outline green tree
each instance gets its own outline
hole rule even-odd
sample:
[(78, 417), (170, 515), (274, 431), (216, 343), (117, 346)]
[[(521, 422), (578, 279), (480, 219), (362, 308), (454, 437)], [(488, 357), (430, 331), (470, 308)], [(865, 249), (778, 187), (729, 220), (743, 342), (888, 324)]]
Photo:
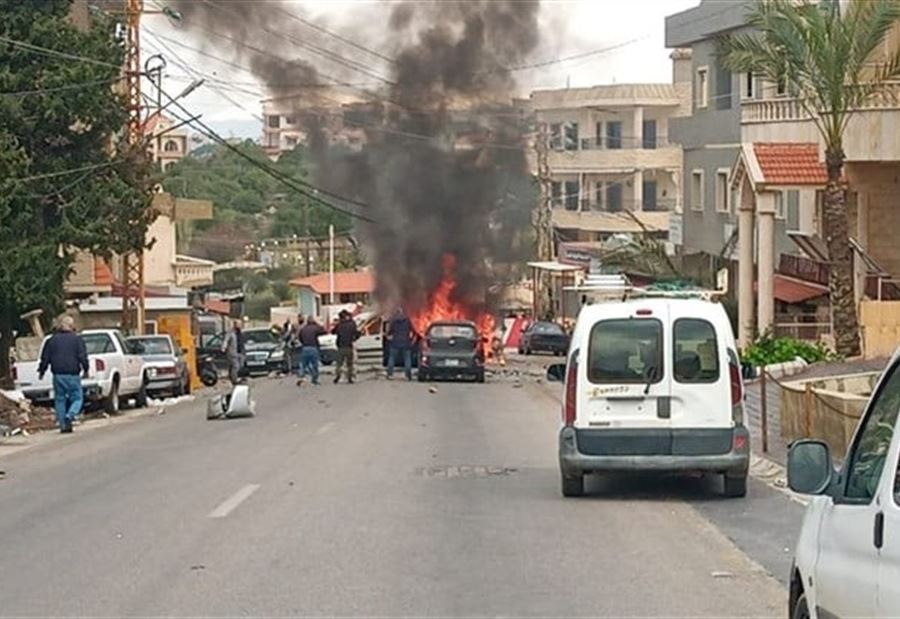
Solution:
[[(69, 0), (0, 0), (0, 35), (17, 43), (0, 42), (0, 277), (0, 382), (9, 382), (9, 349), (20, 313), (38, 307), (53, 311), (61, 306), (64, 285), (76, 248), (102, 255), (141, 248), (152, 215), (150, 208), (151, 167), (144, 150), (128, 148), (116, 141), (125, 123), (124, 99), (112, 89), (120, 79), (124, 48), (114, 35), (115, 23), (98, 15), (90, 31), (81, 31), (68, 22)], [(56, 54), (35, 48), (55, 50)]]
[(798, 3), (791, 0), (757, 0), (749, 12), (748, 23), (753, 32), (728, 36), (720, 41), (719, 53), (725, 67), (734, 72), (754, 72), (775, 83), (785, 85), (814, 122), (823, 140), (828, 179), (824, 196), (825, 237), (831, 265), (830, 293), (837, 352), (847, 357), (860, 354), (859, 326), (853, 288), (852, 251), (849, 243), (846, 198), (847, 188), (842, 175), (845, 159), (843, 136), (851, 117), (882, 89), (884, 82), (900, 76), (900, 49), (884, 53), (888, 35), (900, 18), (900, 3), (896, 0), (854, 0), (841, 7), (839, 0), (825, 0), (815, 3)]

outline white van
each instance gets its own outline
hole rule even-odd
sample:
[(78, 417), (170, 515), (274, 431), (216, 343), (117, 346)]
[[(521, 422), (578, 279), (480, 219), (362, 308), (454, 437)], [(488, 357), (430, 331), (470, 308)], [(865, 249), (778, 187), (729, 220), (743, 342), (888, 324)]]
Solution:
[(734, 336), (727, 315), (720, 304), (698, 299), (670, 298), (647, 298), (620, 302), (599, 303), (581, 308), (568, 353), (568, 363), (548, 368), (548, 379), (565, 381), (562, 427), (559, 437), (559, 456), (563, 496), (582, 496), (585, 474), (633, 471), (716, 473), (724, 476), (725, 495), (737, 498), (746, 494), (750, 447), (748, 430), (743, 425), (743, 387)]
[(837, 470), (833, 467), (828, 445), (818, 440), (800, 440), (791, 445), (788, 457), (788, 483), (793, 491), (815, 496), (806, 511), (795, 553), (791, 576), (789, 616), (793, 618), (865, 617), (892, 618), (900, 616), (900, 434), (897, 427), (900, 414), (900, 355), (898, 351), (883, 374), (862, 415), (842, 466)]

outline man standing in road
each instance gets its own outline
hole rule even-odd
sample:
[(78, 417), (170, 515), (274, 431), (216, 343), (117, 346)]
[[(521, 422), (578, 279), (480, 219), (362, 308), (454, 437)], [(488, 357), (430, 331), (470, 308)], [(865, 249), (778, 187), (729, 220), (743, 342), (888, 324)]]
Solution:
[(53, 375), (53, 388), (55, 400), (55, 412), (61, 433), (71, 433), (73, 429), (73, 422), (80, 413), (83, 405), (83, 395), (81, 376), (87, 377), (89, 370), (88, 358), (84, 341), (75, 331), (74, 319), (67, 314), (60, 318), (57, 332), (52, 335), (43, 347), (38, 370), (41, 381), (49, 367)]
[(346, 362), (347, 370), (348, 383), (354, 383), (354, 344), (359, 338), (361, 334), (357, 326), (350, 313), (346, 310), (342, 310), (339, 314), (339, 322), (334, 328), (332, 332), (336, 336), (337, 356), (335, 375), (334, 382), (336, 385), (340, 380), (343, 366)]
[(304, 377), (309, 373), (313, 385), (319, 385), (319, 362), (320, 350), (318, 337), (327, 333), (325, 329), (317, 323), (314, 317), (310, 315), (307, 319), (306, 324), (299, 330), (299, 339), (301, 348), (300, 357), (301, 364), (298, 374), (297, 386), (302, 386)]
[(405, 375), (408, 381), (412, 381), (412, 347), (414, 334), (411, 322), (404, 312), (402, 308), (398, 308), (389, 325), (388, 336), (390, 346), (389, 351), (387, 374), (388, 379), (392, 378), (395, 365), (399, 355), (403, 356)]
[(223, 352), (225, 353), (228, 363), (229, 379), (232, 385), (237, 385), (240, 379), (240, 374), (245, 348), (242, 333), (242, 322), (239, 320), (234, 320), (232, 329), (227, 335), (223, 344)]

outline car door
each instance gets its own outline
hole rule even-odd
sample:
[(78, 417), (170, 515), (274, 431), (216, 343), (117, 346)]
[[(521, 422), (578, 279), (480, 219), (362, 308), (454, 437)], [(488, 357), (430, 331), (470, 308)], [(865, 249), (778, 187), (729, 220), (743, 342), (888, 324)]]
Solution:
[(820, 611), (818, 616), (847, 617), (875, 617), (879, 551), (875, 531), (884, 518), (884, 501), (879, 492), (900, 408), (900, 372), (896, 363), (886, 373), (869, 403), (850, 449), (841, 475), (839, 491), (824, 508), (819, 533), (819, 552), (815, 570), (815, 605)]
[(143, 362), (142, 358), (136, 355), (132, 354), (130, 348), (120, 332), (116, 331), (113, 334), (119, 348), (122, 352), (123, 365), (122, 370), (122, 381), (121, 385), (123, 393), (134, 393), (140, 390), (140, 387), (143, 380)]
[[(653, 310), (632, 306), (621, 306), (593, 324), (588, 335), (586, 362), (587, 388), (579, 393), (577, 427), (649, 431), (640, 433), (638, 453), (663, 455), (671, 453), (670, 397), (670, 379), (666, 361), (668, 357), (665, 333), (668, 313), (665, 305), (657, 304)], [(630, 449), (623, 434), (621, 445)]]
[(882, 494), (883, 520), (879, 523), (882, 528), (880, 532), (882, 544), (878, 565), (877, 592), (877, 615), (884, 618), (900, 616), (900, 435), (895, 426), (894, 443), (891, 451), (892, 473), (882, 482)]

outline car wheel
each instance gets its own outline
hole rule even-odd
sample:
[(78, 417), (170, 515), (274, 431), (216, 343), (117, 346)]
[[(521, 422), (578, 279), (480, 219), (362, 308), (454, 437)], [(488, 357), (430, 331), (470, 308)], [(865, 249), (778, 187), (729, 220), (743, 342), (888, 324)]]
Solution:
[(418, 382), (427, 382), (428, 380), (428, 373), (420, 369), (417, 373), (417, 376)]
[(482, 370), (476, 374), (476, 382), (479, 383), (485, 383), (485, 372)]
[(528, 356), (532, 355), (532, 351), (530, 347), (527, 347), (524, 354)]
[(726, 474), (724, 477), (724, 493), (727, 498), (738, 498), (745, 497), (747, 492), (747, 478), (746, 474), (739, 477), (733, 477)]
[(584, 495), (584, 475), (575, 475), (573, 476), (561, 475), (561, 489), (563, 497), (579, 497)]
[(110, 393), (104, 401), (103, 403), (104, 411), (109, 414), (118, 414), (120, 406), (118, 388), (119, 390), (118, 379), (114, 379)]
[(142, 380), (141, 386), (139, 390), (135, 396), (135, 408), (145, 408), (148, 403), (148, 396), (146, 386), (146, 382)]
[(801, 594), (791, 610), (790, 619), (809, 619), (811, 618), (805, 593), (801, 593)]
[(185, 374), (182, 392), (183, 395), (189, 395), (191, 392), (191, 376), (189, 372), (185, 372)]

